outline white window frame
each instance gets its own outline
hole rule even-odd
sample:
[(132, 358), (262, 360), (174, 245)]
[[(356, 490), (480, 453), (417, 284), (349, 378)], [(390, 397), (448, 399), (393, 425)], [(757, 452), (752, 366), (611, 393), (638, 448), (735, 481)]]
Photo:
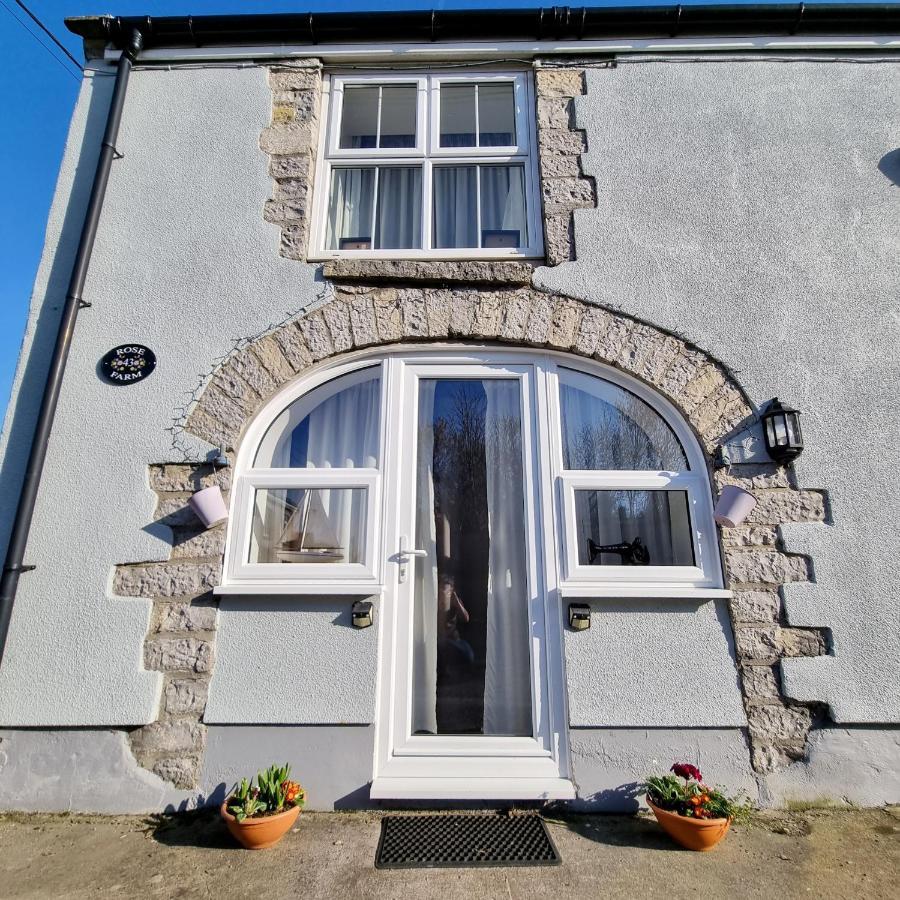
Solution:
[[(601, 364), (594, 364), (595, 371), (568, 363), (552, 366), (547, 372), (548, 406), (552, 437), (550, 443), (557, 497), (560, 573), (560, 592), (565, 597), (646, 597), (731, 596), (723, 587), (707, 466), (697, 440), (677, 410), (662, 397), (639, 382)], [(564, 369), (568, 383), (599, 378), (633, 394), (650, 406), (672, 430), (681, 445), (689, 467), (686, 472), (564, 469), (562, 446), (562, 426), (560, 404), (560, 369)], [(682, 491), (686, 493), (694, 558), (694, 566), (596, 566), (579, 564), (575, 512), (575, 490), (655, 490)]]
[[(530, 73), (523, 71), (490, 71), (431, 71), (348, 73), (335, 72), (324, 76), (323, 86), (320, 141), (316, 172), (309, 259), (527, 259), (544, 257), (534, 93)], [(523, 165), (528, 246), (519, 248), (433, 248), (433, 171), (436, 166), (447, 165)], [(327, 221), (332, 170), (338, 167), (376, 167), (373, 198), (377, 201), (378, 167), (413, 165), (422, 169), (422, 249), (360, 250), (326, 249)], [(517, 145), (508, 147), (441, 148), (439, 142), (440, 84), (509, 81), (514, 85)], [(349, 85), (414, 84), (417, 88), (417, 123), (416, 146), (412, 148), (386, 148), (342, 149), (338, 147), (344, 90)], [(478, 196), (481, 189), (480, 174), (476, 179)], [(476, 230), (481, 243), (481, 227)]]
[[(545, 556), (558, 560), (560, 595), (573, 598), (641, 597), (714, 599), (731, 595), (724, 589), (707, 464), (699, 443), (680, 413), (654, 390), (606, 365), (553, 353), (500, 348), (463, 354), (450, 347), (430, 351), (435, 362), (440, 360), (529, 365), (534, 367), (536, 398), (534, 411), (542, 458), (546, 455), (547, 484), (541, 487), (552, 495), (552, 502), (543, 503), (544, 532), (554, 534)], [(393, 551), (382, 547), (384, 466), (392, 463), (395, 435), (388, 436), (387, 421), (399, 422), (410, 413), (401, 400), (390, 395), (387, 361), (399, 355), (411, 358), (422, 354), (421, 348), (398, 347), (389, 352), (376, 348), (359, 352), (340, 364), (325, 363), (272, 398), (250, 423), (236, 458), (223, 580), (216, 593), (307, 594), (357, 594), (381, 592), (386, 577), (393, 577)], [(559, 368), (580, 378), (598, 377), (638, 396), (661, 416), (681, 443), (690, 469), (684, 472), (566, 470), (563, 466), (559, 393)], [(270, 426), (288, 406), (342, 376), (378, 367), (381, 387), (378, 467), (371, 469), (253, 469), (253, 462)], [(687, 493), (695, 566), (587, 566), (578, 564), (574, 503), (575, 489), (683, 490)], [(357, 564), (248, 564), (254, 491), (259, 488), (293, 488), (298, 487), (358, 487), (368, 491), (364, 562)]]
[[(235, 463), (230, 516), (226, 538), (226, 561), (222, 583), (214, 591), (220, 594), (364, 594), (381, 592), (383, 561), (380, 557), (382, 471), (384, 466), (386, 388), (383, 362), (364, 359), (322, 369), (272, 398), (260, 411), (248, 427)], [(381, 381), (378, 464), (377, 468), (255, 468), (253, 464), (268, 431), (282, 412), (295, 402), (303, 403), (306, 397), (323, 388), (315, 398), (318, 403), (330, 396), (328, 384), (345, 375), (374, 369)], [(358, 488), (366, 491), (366, 516), (363, 561), (359, 563), (249, 563), (255, 495), (256, 490), (293, 488)]]

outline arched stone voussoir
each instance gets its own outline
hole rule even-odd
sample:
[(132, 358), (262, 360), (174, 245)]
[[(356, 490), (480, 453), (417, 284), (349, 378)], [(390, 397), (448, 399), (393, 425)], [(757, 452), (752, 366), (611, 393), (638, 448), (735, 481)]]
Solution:
[(214, 373), (188, 417), (185, 429), (217, 446), (235, 449), (244, 424), (281, 386), (314, 364), (352, 350), (406, 342), (450, 340), (495, 341), (564, 351), (610, 364), (647, 382), (679, 408), (709, 451), (741, 422), (756, 416), (740, 387), (716, 360), (684, 341), (653, 326), (581, 300), (527, 288), (493, 290), (429, 287), (341, 286), (329, 302), (282, 325), (230, 354)]

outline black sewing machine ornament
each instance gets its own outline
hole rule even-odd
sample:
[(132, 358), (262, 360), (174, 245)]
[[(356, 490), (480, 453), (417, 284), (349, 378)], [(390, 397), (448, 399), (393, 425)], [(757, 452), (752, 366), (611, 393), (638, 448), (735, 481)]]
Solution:
[(650, 561), (649, 549), (645, 547), (640, 537), (636, 537), (633, 541), (607, 545), (599, 545), (589, 538), (588, 543), (590, 565), (594, 565), (599, 554), (606, 553), (618, 554), (621, 558), (621, 565), (648, 565)]

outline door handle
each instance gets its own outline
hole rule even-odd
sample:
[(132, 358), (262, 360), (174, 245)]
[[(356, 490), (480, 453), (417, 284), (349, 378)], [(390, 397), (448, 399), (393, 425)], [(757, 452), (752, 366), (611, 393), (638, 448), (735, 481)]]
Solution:
[(399, 545), (397, 556), (397, 561), (399, 566), (398, 575), (400, 583), (405, 582), (408, 574), (408, 561), (410, 557), (427, 557), (428, 553), (426, 550), (408, 547), (408, 539), (406, 535), (401, 535)]

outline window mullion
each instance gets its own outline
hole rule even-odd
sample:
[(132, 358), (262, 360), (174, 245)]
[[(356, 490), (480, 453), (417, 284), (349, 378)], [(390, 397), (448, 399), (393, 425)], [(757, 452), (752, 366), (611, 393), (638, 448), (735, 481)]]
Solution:
[(382, 108), (383, 89), (383, 85), (378, 85), (378, 98), (376, 118), (376, 134), (375, 147), (376, 151), (381, 149), (380, 143)]
[(481, 212), (481, 180), (480, 175), (482, 166), (475, 164), (476, 174), (476, 218), (477, 238), (476, 242), (478, 250), (482, 248), (482, 235)]
[(475, 91), (475, 147), (480, 149), (480, 125), (479, 118), (480, 120), (479, 111), (479, 85), (477, 80), (474, 85)]
[(431, 158), (426, 157), (423, 161), (422, 184), (422, 245), (423, 251), (430, 251), (432, 247), (432, 229), (431, 225), (433, 216), (433, 188), (432, 184), (433, 170)]
[(378, 207), (378, 200), (379, 178), (380, 166), (376, 165), (374, 167), (375, 175), (373, 185), (372, 212), (370, 230), (370, 245), (372, 250), (376, 249), (375, 233)]

